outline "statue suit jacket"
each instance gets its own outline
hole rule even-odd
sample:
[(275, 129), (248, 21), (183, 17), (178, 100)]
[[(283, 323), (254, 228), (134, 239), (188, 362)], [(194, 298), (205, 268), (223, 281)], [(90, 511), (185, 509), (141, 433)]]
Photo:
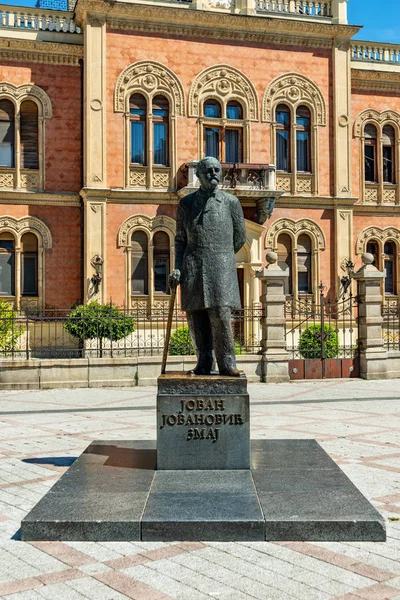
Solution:
[(245, 223), (241, 204), (237, 198), (220, 190), (216, 190), (211, 196), (199, 190), (181, 199), (178, 207), (177, 216), (177, 229), (175, 241), (175, 268), (181, 270), (181, 309), (191, 311), (205, 309), (217, 306), (229, 306), (233, 308), (240, 308), (240, 299), (235, 256), (246, 241)]

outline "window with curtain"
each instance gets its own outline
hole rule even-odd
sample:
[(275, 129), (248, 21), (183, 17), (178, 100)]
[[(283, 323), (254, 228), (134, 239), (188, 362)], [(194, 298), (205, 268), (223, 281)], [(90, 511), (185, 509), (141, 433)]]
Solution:
[(303, 234), (298, 237), (297, 244), (297, 265), (298, 287), (298, 292), (303, 293), (312, 293), (311, 264), (311, 238), (307, 235)]
[(142, 231), (137, 231), (132, 234), (131, 245), (132, 249), (131, 253), (132, 271), (132, 294), (140, 295), (148, 295), (148, 239), (146, 233)]
[(302, 172), (311, 172), (310, 147), (310, 124), (311, 118), (309, 109), (304, 106), (299, 106), (296, 112), (296, 143), (297, 165), (297, 171)]
[(154, 292), (167, 293), (169, 292), (168, 279), (170, 268), (170, 246), (168, 233), (163, 232), (158, 232), (154, 234), (153, 243), (154, 283)]
[(169, 112), (169, 104), (167, 99), (163, 96), (156, 96), (153, 100), (152, 106), (153, 124), (153, 161), (155, 165), (168, 166), (169, 157), (168, 156), (168, 134)]
[[(223, 115), (221, 105), (214, 99), (205, 101), (203, 110), (205, 119), (204, 124), (204, 156), (212, 156), (223, 162), (234, 163), (241, 163), (243, 160), (243, 125), (239, 122), (243, 120), (243, 107), (238, 101), (228, 101), (225, 114)], [(213, 120), (223, 118), (224, 115), (226, 119), (226, 123), (207, 122), (208, 119)], [(234, 123), (228, 123), (231, 121), (237, 121)]]
[(396, 264), (395, 260), (396, 256), (396, 251), (395, 242), (389, 241), (384, 244), (384, 252), (385, 256), (384, 263), (384, 269), (386, 270), (385, 283), (385, 293), (390, 294), (396, 294)]
[(15, 296), (15, 240), (12, 234), (6, 232), (0, 234), (0, 296)]
[(0, 167), (14, 168), (15, 165), (14, 160), (15, 124), (15, 111), (13, 103), (9, 100), (3, 99), (0, 102)]
[(290, 120), (290, 109), (285, 105), (277, 105), (275, 117), (276, 125), (276, 156), (277, 170), (290, 172), (290, 129), (291, 125)]
[(382, 135), (383, 171), (383, 181), (386, 183), (395, 183), (394, 153), (395, 141), (395, 134), (394, 129), (391, 125), (387, 125), (383, 127)]
[(370, 182), (377, 182), (376, 156), (377, 138), (377, 131), (375, 126), (371, 124), (367, 124), (365, 127), (364, 134), (365, 141), (364, 142), (364, 159), (365, 181)]
[(38, 108), (35, 102), (27, 100), (22, 103), (20, 109), (20, 134), (21, 156), (21, 168), (30, 169), (39, 169), (38, 129)]
[(366, 252), (372, 254), (374, 258), (373, 265), (374, 266), (379, 269), (379, 259), (378, 261), (379, 255), (379, 250), (378, 243), (375, 241), (371, 241), (367, 243)]
[(146, 110), (147, 106), (146, 99), (140, 94), (133, 94), (130, 99), (130, 120), (131, 142), (131, 163), (141, 165), (146, 165)]
[(285, 295), (292, 294), (292, 240), (288, 234), (280, 234), (277, 241), (278, 252), (277, 250), (278, 258), (278, 264), (282, 270), (289, 273), (289, 277), (285, 279)]
[(32, 233), (25, 233), (21, 239), (21, 248), (22, 252), (21, 257), (21, 289), (22, 295), (33, 296), (38, 296), (38, 241), (36, 236)]

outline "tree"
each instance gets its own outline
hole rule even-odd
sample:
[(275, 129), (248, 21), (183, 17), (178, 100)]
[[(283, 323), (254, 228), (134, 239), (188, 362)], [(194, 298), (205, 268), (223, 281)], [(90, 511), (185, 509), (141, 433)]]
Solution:
[(195, 351), (193, 343), (190, 335), (188, 326), (183, 326), (177, 328), (171, 335), (169, 350), (169, 354), (174, 356), (181, 355), (194, 355)]
[(108, 339), (113, 341), (117, 341), (125, 337), (134, 331), (136, 324), (133, 318), (122, 311), (115, 305), (111, 303), (102, 305), (93, 300), (87, 304), (78, 306), (71, 311), (64, 326), (66, 331), (74, 337), (82, 341), (82, 346), (85, 339), (99, 339), (100, 349), (100, 357), (102, 357), (103, 345), (103, 339)]
[(324, 345), (324, 358), (336, 358), (339, 352), (339, 341), (337, 333), (333, 328), (326, 324), (324, 325), (323, 340), (321, 339), (322, 335), (322, 329), (321, 324), (315, 324), (306, 328), (301, 335), (299, 347), (302, 356), (306, 359), (322, 359), (322, 342)]
[(15, 351), (15, 348), (19, 338), (25, 332), (25, 328), (17, 321), (18, 314), (10, 305), (7, 301), (0, 301), (0, 351), (2, 356), (5, 356), (11, 352)]

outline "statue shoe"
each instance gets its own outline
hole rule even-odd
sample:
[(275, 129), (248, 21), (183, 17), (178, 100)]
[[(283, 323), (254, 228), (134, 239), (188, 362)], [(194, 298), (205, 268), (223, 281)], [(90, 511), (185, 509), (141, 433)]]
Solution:
[(225, 376), (237, 377), (241, 377), (242, 376), (242, 372), (235, 368), (231, 368), (233, 369), (225, 369), (227, 370), (220, 371), (220, 375)]
[(205, 375), (211, 375), (211, 370), (209, 370), (202, 368), (197, 367), (193, 369), (188, 371), (187, 374), (188, 376)]

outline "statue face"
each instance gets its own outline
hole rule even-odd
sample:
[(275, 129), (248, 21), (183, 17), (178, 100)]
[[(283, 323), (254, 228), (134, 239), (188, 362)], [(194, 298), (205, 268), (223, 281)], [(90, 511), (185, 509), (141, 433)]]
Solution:
[(221, 178), (221, 166), (218, 160), (214, 158), (206, 158), (199, 162), (197, 173), (197, 175), (200, 181), (200, 186), (202, 190), (207, 191), (213, 191), (217, 188)]

